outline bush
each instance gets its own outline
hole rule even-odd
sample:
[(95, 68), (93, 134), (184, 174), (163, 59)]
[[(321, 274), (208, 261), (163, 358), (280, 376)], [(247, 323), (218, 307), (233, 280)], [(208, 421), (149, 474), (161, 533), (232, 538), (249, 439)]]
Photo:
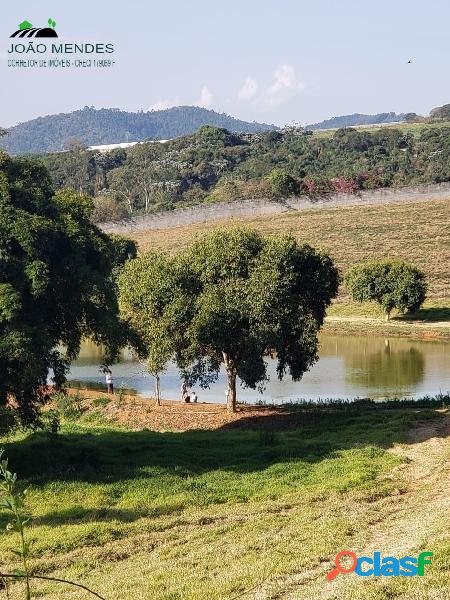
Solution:
[(6, 435), (10, 433), (19, 426), (19, 417), (17, 413), (14, 409), (8, 407), (4, 407), (0, 406), (0, 436)]
[(108, 196), (101, 196), (94, 199), (94, 210), (92, 216), (92, 221), (95, 223), (99, 223), (111, 221), (119, 221), (129, 216), (129, 213), (125, 206), (113, 198)]
[(50, 439), (54, 438), (58, 433), (60, 429), (60, 414), (59, 410), (55, 409), (51, 409), (41, 414), (39, 426), (47, 434)]
[(276, 197), (288, 196), (294, 194), (298, 191), (298, 186), (296, 180), (283, 169), (274, 169), (268, 176), (268, 180), (270, 184), (272, 195)]
[(103, 407), (107, 406), (110, 402), (110, 399), (104, 396), (102, 396), (92, 400), (92, 406), (95, 407)]
[(358, 302), (375, 301), (381, 304), (387, 321), (394, 307), (402, 312), (418, 310), (425, 300), (427, 287), (424, 274), (418, 269), (402, 260), (396, 259), (388, 260), (374, 260), (356, 265), (345, 274), (345, 284), (353, 299)]
[(55, 402), (57, 407), (61, 414), (64, 418), (70, 420), (74, 420), (81, 417), (87, 409), (83, 405), (83, 399), (80, 394), (70, 395), (64, 392), (60, 392), (53, 395), (52, 398)]

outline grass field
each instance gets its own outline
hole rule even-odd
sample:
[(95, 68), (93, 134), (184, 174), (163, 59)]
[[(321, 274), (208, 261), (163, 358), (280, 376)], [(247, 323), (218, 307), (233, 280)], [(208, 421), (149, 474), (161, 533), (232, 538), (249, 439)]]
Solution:
[(315, 247), (327, 249), (343, 271), (357, 262), (372, 258), (397, 257), (406, 259), (425, 271), (429, 282), (429, 298), (450, 298), (450, 198), (449, 200), (381, 205), (359, 206), (310, 209), (254, 218), (233, 219), (225, 222), (212, 222), (182, 226), (157, 231), (135, 232), (130, 234), (142, 250), (151, 248), (164, 249), (174, 252), (183, 247), (194, 237), (219, 225), (227, 227), (239, 223), (253, 227), (265, 233), (292, 233), (301, 243), (308, 243)]
[[(448, 486), (449, 437), (442, 437), (449, 424), (449, 413), (428, 409), (376, 409), (305, 412), (304, 424), (293, 431), (247, 430), (187, 431), (183, 433), (137, 431), (85, 422), (67, 422), (55, 440), (42, 433), (18, 434), (12, 439), (1, 439), (12, 465), (29, 486), (29, 505), (34, 521), (29, 534), (33, 544), (33, 570), (42, 575), (61, 576), (84, 583), (110, 600), (205, 600), (243, 598), (266, 598), (413, 599), (440, 598), (449, 585), (450, 551), (448, 509), (440, 496), (442, 485)], [(345, 576), (329, 585), (325, 578), (333, 556), (344, 548), (367, 552), (371, 544), (384, 553), (393, 553), (402, 543), (413, 554), (424, 548), (435, 552), (434, 565), (426, 577), (369, 581), (363, 591), (356, 576)], [(61, 585), (35, 582), (36, 597), (55, 600), (90, 598), (85, 592)], [(12, 570), (15, 563), (9, 549), (14, 546), (14, 534), (5, 532), (6, 515), (0, 512), (0, 569)], [(414, 529), (390, 538), (392, 519), (400, 527), (406, 516)], [(24, 597), (18, 583), (9, 592), (13, 600)]]
[[(229, 227), (238, 223), (247, 225), (265, 233), (291, 233), (302, 243), (308, 243), (317, 248), (327, 249), (342, 272), (358, 262), (373, 258), (400, 257), (414, 264), (425, 272), (429, 287), (428, 298), (423, 310), (414, 315), (396, 319), (393, 327), (384, 325), (381, 313), (375, 305), (354, 305), (350, 301), (342, 284), (338, 300), (329, 312), (330, 317), (356, 317), (352, 331), (363, 331), (367, 324), (375, 331), (408, 335), (422, 332), (415, 325), (417, 321), (429, 326), (427, 332), (437, 337), (450, 334), (450, 200), (421, 202), (311, 209), (254, 218), (245, 218), (181, 226), (156, 231), (136, 232), (130, 234), (137, 242), (141, 250), (152, 249), (163, 249), (172, 253), (187, 245), (188, 242), (200, 234), (218, 226)], [(351, 327), (344, 320), (340, 326), (335, 319), (332, 325), (334, 332), (340, 327), (345, 334)], [(358, 317), (370, 317), (373, 322), (368, 324), (358, 323)], [(443, 329), (442, 324), (448, 324), (448, 329)]]
[[(378, 129), (398, 129), (404, 133), (411, 134), (417, 138), (424, 130), (437, 129), (446, 127), (450, 127), (450, 121), (440, 121), (433, 123), (412, 123), (408, 122), (398, 123), (391, 123), (393, 124), (386, 123), (379, 127), (375, 125), (365, 126), (356, 126), (358, 131), (367, 131), (372, 132)], [(313, 135), (320, 137), (330, 137), (338, 129), (328, 129), (324, 130), (315, 130)]]

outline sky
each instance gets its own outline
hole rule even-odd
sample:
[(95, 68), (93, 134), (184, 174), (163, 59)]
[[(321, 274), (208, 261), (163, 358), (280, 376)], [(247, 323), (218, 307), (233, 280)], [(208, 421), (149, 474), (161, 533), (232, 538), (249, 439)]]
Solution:
[[(83, 0), (59, 2), (52, 0), (3, 0), (0, 9), (0, 126), (9, 126), (43, 115), (72, 111), (86, 106), (113, 107), (132, 111), (165, 108), (176, 105), (197, 105), (227, 113), (239, 118), (283, 125), (294, 122), (301, 124), (312, 123), (333, 116), (352, 113), (413, 112), (427, 115), (431, 108), (450, 102), (450, 37), (449, 33), (450, 7), (448, 0), (376, 0), (313, 0), (208, 0), (125, 0)], [(55, 19), (60, 41), (109, 42), (115, 45), (115, 66), (109, 69), (14, 69), (7, 66), (10, 35), (25, 18), (36, 26), (45, 26), (49, 18)]]

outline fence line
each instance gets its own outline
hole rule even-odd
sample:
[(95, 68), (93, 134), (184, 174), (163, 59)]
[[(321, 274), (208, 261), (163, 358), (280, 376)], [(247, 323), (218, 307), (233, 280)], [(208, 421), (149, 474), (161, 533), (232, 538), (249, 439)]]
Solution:
[(356, 194), (343, 193), (313, 197), (306, 196), (285, 198), (277, 200), (266, 199), (242, 200), (226, 203), (221, 203), (206, 205), (199, 205), (146, 215), (115, 222), (101, 223), (100, 227), (105, 231), (111, 233), (128, 233), (134, 231), (139, 231), (163, 229), (180, 225), (185, 225), (225, 219), (281, 213), (291, 210), (299, 210), (342, 206), (367, 205), (434, 200), (450, 199), (450, 183), (445, 183), (420, 185), (398, 188), (382, 188), (371, 190), (364, 190)]

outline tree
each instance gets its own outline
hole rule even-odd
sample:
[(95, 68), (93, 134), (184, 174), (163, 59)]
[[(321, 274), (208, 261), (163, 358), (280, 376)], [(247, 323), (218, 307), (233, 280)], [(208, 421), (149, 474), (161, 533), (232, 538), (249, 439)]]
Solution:
[(126, 265), (119, 278), (120, 302), (125, 316), (140, 334), (149, 353), (160, 351), (165, 359), (174, 358), (183, 375), (191, 385), (196, 381), (204, 388), (217, 379), (221, 365), (225, 365), (228, 381), (228, 409), (234, 412), (236, 408), (236, 378), (240, 378), (243, 385), (254, 389), (262, 386), (267, 379), (265, 356), (277, 357), (277, 372), (280, 379), (287, 373), (298, 381), (317, 359), (317, 334), (323, 322), (325, 311), (338, 289), (339, 275), (330, 258), (307, 245), (299, 246), (293, 237), (286, 235), (265, 237), (250, 228), (218, 229), (195, 241), (175, 257), (153, 253), (141, 256)]
[(172, 268), (172, 262), (166, 255), (150, 252), (129, 262), (119, 277), (120, 301), (121, 308), (124, 318), (138, 335), (139, 343), (133, 344), (140, 358), (147, 360), (148, 371), (155, 377), (155, 395), (157, 404), (160, 405), (160, 373), (164, 371), (167, 364), (175, 352), (174, 339), (169, 335), (170, 321), (170, 314), (167, 310), (171, 303), (173, 288), (176, 284), (176, 278)]
[(297, 184), (294, 178), (287, 173), (284, 169), (276, 169), (272, 170), (268, 177), (272, 192), (273, 196), (279, 197), (286, 196), (294, 194), (297, 190)]
[(356, 265), (345, 274), (345, 284), (353, 299), (358, 302), (375, 301), (382, 306), (386, 320), (389, 320), (391, 312), (395, 308), (402, 312), (417, 310), (425, 300), (427, 288), (424, 275), (420, 270), (400, 259), (386, 260), (374, 260)]
[(94, 199), (94, 210), (92, 216), (92, 221), (95, 223), (104, 223), (110, 221), (119, 221), (127, 218), (129, 214), (125, 205), (109, 195), (99, 196)]
[(436, 120), (450, 120), (450, 104), (445, 104), (445, 105), (438, 107), (435, 108), (430, 111), (430, 118)]
[(126, 259), (135, 255), (136, 249), (133, 243), (118, 237), (112, 238), (100, 231), (91, 221), (93, 202), (89, 197), (70, 191), (61, 191), (54, 194), (49, 175), (39, 162), (27, 159), (13, 159), (0, 152), (0, 406), (5, 406), (10, 398), (14, 398), (23, 422), (29, 424), (38, 418), (39, 406), (46, 398), (47, 379), (50, 372), (56, 385), (62, 385), (70, 362), (77, 356), (82, 338), (91, 337), (95, 342), (106, 346), (110, 360), (128, 340), (128, 333), (124, 325), (119, 321), (115, 272)]

